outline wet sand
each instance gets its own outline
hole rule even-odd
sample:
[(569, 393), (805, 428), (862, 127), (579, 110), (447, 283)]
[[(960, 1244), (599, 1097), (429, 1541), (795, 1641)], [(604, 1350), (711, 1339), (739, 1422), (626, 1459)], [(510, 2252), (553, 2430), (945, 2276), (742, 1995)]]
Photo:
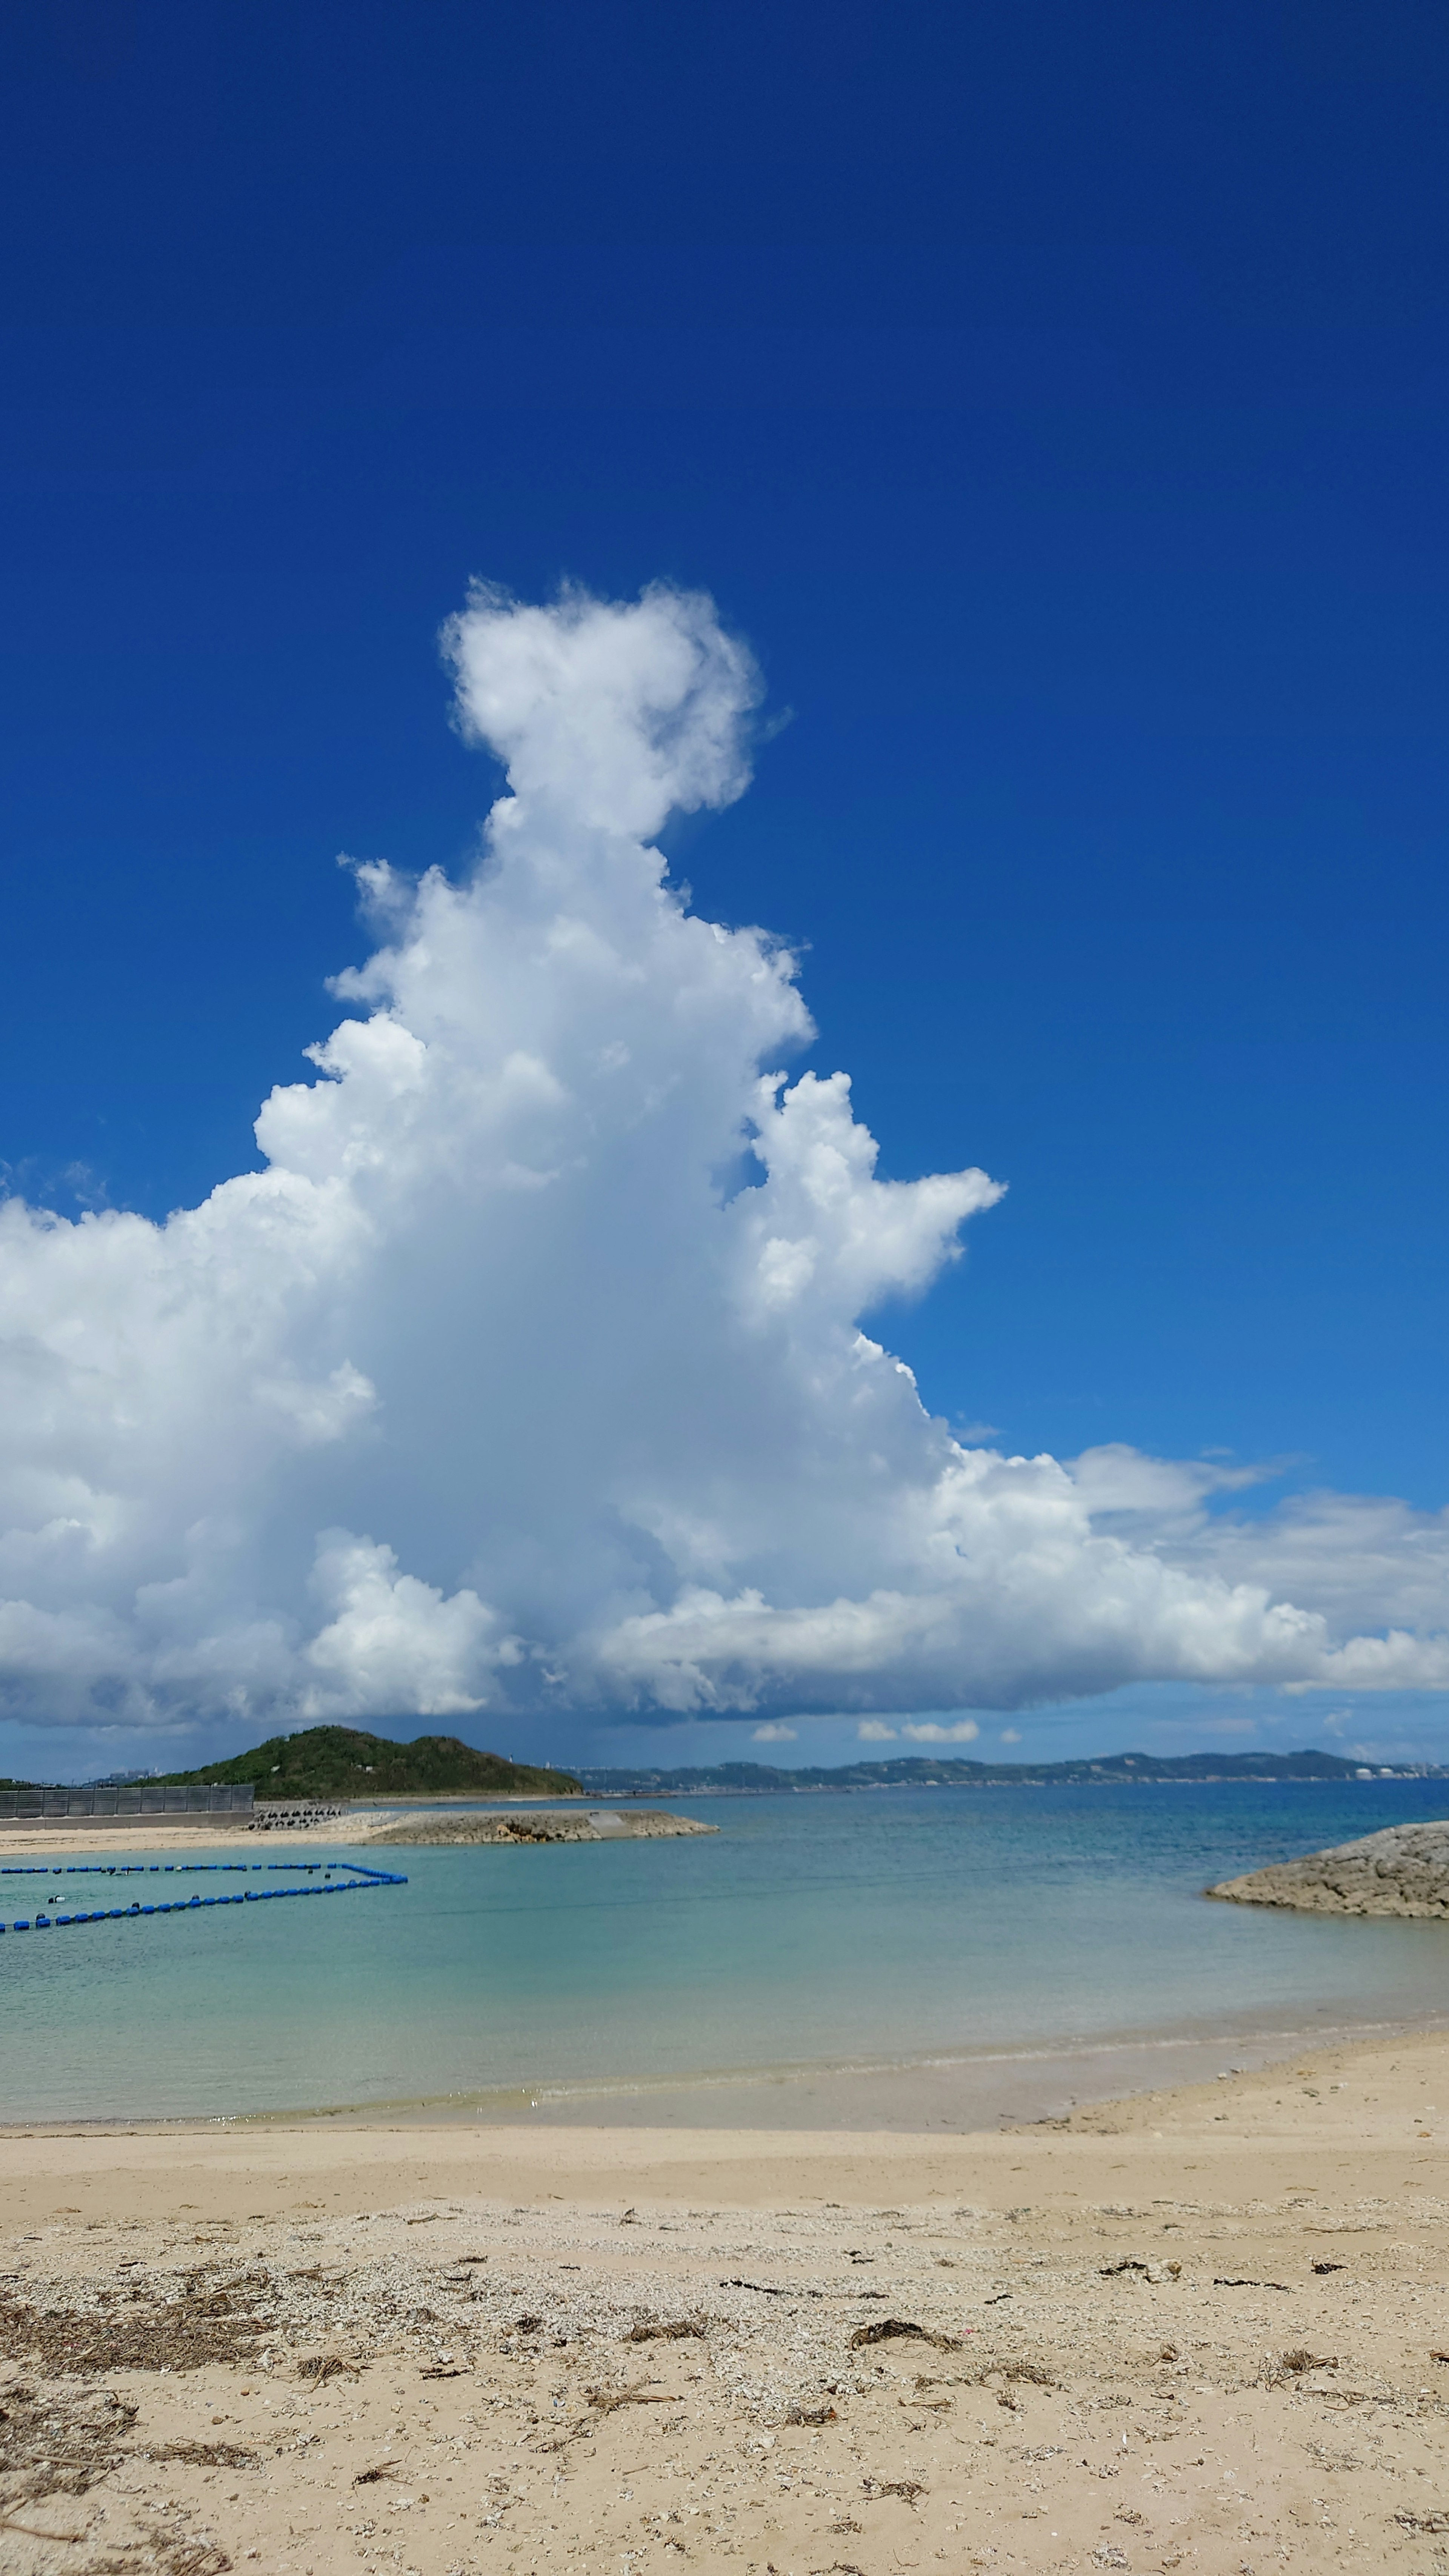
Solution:
[(1444, 2279), (1449, 2038), (1437, 2034), (1322, 2047), (1270, 2069), (1073, 2113), (1061, 2125), (966, 2136), (763, 2130), (301, 2124), (0, 2135), (0, 2567), (7, 2576), (222, 2576), (226, 2566), (298, 2576), (338, 2571), (641, 2571), (738, 2566), (742, 2576), (879, 2576), (907, 2568), (1053, 2570), (1440, 2569), (1449, 2547), (1449, 2292)]

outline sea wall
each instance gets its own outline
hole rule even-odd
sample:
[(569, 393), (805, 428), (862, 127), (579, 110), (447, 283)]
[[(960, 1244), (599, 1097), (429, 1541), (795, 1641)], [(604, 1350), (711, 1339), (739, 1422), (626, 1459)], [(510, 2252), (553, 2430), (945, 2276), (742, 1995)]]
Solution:
[(369, 1836), (369, 1844), (437, 1845), (584, 1842), (713, 1834), (718, 1827), (661, 1810), (636, 1809), (622, 1811), (554, 1810), (429, 1814), (406, 1819)]
[(1395, 1826), (1299, 1860), (1277, 1863), (1207, 1889), (1208, 1896), (1233, 1902), (1339, 1914), (1449, 1919), (1449, 1821)]

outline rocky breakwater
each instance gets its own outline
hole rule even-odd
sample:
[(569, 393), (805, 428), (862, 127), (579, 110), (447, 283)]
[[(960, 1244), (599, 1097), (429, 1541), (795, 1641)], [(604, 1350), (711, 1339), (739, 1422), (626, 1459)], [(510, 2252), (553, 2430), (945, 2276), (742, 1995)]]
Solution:
[(1394, 1826), (1299, 1860), (1278, 1863), (1208, 1888), (1208, 1896), (1233, 1902), (1363, 1916), (1449, 1919), (1449, 1821)]
[(370, 1837), (371, 1842), (417, 1846), (440, 1845), (580, 1843), (712, 1834), (719, 1830), (716, 1826), (661, 1810), (582, 1810), (571, 1808), (556, 1810), (467, 1811), (449, 1814), (423, 1813), (402, 1819)]

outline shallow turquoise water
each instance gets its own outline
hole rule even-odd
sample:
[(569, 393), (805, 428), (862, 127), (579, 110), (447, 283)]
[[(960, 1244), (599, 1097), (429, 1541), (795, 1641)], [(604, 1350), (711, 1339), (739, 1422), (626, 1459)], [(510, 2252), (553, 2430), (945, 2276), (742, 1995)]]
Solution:
[[(373, 1851), (371, 1860), (408, 1871), (408, 1885), (320, 1901), (103, 1923), (0, 1940), (0, 2115), (8, 2120), (207, 2115), (437, 2098), (505, 2087), (660, 2078), (803, 2063), (867, 2062), (1117, 2038), (1433, 2018), (1449, 2008), (1449, 1926), (1300, 1917), (1204, 1903), (1205, 1883), (1402, 1820), (1449, 1815), (1449, 1783), (960, 1790), (671, 1802), (722, 1829), (711, 1839), (555, 1847)], [(32, 1913), (39, 1881), (0, 1877), (0, 1916)]]

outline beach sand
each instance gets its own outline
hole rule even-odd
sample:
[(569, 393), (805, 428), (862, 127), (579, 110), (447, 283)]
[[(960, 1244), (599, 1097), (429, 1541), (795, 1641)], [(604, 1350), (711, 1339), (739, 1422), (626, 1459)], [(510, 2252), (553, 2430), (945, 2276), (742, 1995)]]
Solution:
[(663, 1810), (578, 1805), (535, 1815), (516, 1801), (487, 1809), (449, 1813), (437, 1800), (428, 1805), (355, 1808), (340, 1816), (293, 1826), (254, 1824), (249, 1814), (156, 1815), (103, 1820), (100, 1836), (94, 1818), (0, 1824), (0, 1862), (45, 1864), (54, 1858), (99, 1857), (109, 1861), (155, 1852), (195, 1858), (240, 1858), (239, 1843), (246, 1844), (248, 1856), (320, 1843), (360, 1848), (378, 1842), (390, 1845), (508, 1844), (686, 1837), (718, 1833), (716, 1825)]
[(46, 1862), (55, 1857), (119, 1860), (161, 1852), (196, 1859), (241, 1857), (238, 1845), (263, 1847), (267, 1851), (319, 1843), (361, 1846), (402, 1820), (399, 1810), (376, 1809), (306, 1826), (252, 1830), (247, 1813), (162, 1816), (98, 1820), (83, 1817), (51, 1823), (5, 1823), (0, 1826), (0, 1861), (12, 1863)]
[(1445, 2569), (1449, 2553), (1449, 2293), (1445, 2281), (1449, 2036), (1416, 2036), (1315, 2049), (1280, 2067), (1076, 2113), (1068, 2123), (997, 2135), (365, 2125), (329, 2121), (0, 2135), (0, 2567), (7, 2576), (177, 2576), (563, 2570), (622, 2576), (727, 2566), (745, 2576), (887, 2576), (911, 2568), (1049, 2570)]

